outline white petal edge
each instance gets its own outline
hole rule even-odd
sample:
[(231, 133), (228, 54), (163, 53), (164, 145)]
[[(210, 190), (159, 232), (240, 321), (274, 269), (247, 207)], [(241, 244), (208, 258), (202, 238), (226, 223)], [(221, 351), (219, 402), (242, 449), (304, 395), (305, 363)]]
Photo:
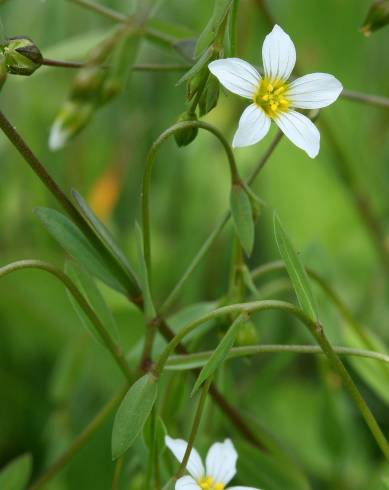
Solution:
[[(200, 457), (198, 453), (195, 448), (192, 448), (186, 468), (192, 477), (197, 480), (204, 476), (204, 466)], [(165, 440), (165, 444), (171, 451), (179, 462), (181, 463), (183, 459), (187, 446), (187, 441), (180, 439), (173, 439), (166, 435)]]
[(261, 77), (257, 70), (250, 64), (245, 61), (238, 58), (225, 58), (227, 59), (216, 60), (210, 63), (208, 67), (212, 74), (217, 77), (220, 83), (231, 92), (246, 98), (252, 99), (258, 88), (261, 78)]
[(319, 152), (320, 146), (320, 134), (317, 128), (309, 118), (295, 111), (291, 110), (281, 114), (274, 119), (275, 123), (288, 139), (298, 147), (306, 152), (310, 158), (315, 158)]
[(188, 476), (185, 476), (176, 481), (175, 490), (201, 490), (201, 488), (192, 477)]
[(324, 73), (313, 73), (299, 78), (291, 83), (285, 96), (289, 99), (293, 107), (304, 109), (317, 109), (325, 107), (336, 101), (343, 89), (342, 83), (332, 75)]
[(61, 149), (66, 143), (68, 138), (68, 134), (67, 132), (63, 130), (62, 125), (59, 121), (58, 122), (54, 122), (51, 128), (50, 134), (49, 137), (49, 146), (50, 150), (55, 151)]
[(236, 475), (236, 463), (238, 456), (236, 451), (230, 439), (226, 439), (223, 443), (216, 443), (211, 446), (206, 457), (206, 472), (207, 476), (211, 476), (215, 482), (222, 483), (225, 485)]
[(271, 120), (262, 109), (258, 108), (255, 104), (250, 104), (244, 111), (240, 119), (238, 128), (234, 136), (232, 144), (233, 148), (247, 146), (255, 144), (265, 137), (269, 130), (271, 122)]
[(275, 80), (288, 80), (296, 62), (296, 50), (294, 44), (288, 34), (286, 34), (280, 26), (275, 25), (272, 31), (265, 38), (262, 48), (262, 56), (264, 71), (266, 77)]

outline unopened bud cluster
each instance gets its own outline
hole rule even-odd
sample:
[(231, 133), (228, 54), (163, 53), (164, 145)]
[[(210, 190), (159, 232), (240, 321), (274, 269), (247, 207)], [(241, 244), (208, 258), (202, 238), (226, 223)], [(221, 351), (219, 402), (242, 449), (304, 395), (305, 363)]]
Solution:
[(16, 36), (4, 40), (0, 46), (0, 50), (3, 57), (1, 61), (2, 66), (0, 71), (3, 71), (5, 66), (7, 73), (16, 75), (29, 76), (35, 72), (42, 64), (43, 58), (39, 49), (31, 39), (25, 36)]

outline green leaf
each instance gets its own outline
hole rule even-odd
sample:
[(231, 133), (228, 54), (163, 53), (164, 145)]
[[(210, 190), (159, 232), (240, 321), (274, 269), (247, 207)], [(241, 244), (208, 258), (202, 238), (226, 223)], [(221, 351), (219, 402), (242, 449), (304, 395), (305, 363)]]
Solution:
[(148, 272), (147, 267), (143, 253), (143, 240), (142, 231), (138, 223), (136, 223), (135, 228), (137, 251), (139, 266), (139, 271), (140, 281), (144, 298), (145, 314), (147, 319), (153, 319), (156, 315), (156, 311), (152, 300), (149, 282), (149, 276)]
[(147, 374), (135, 382), (128, 391), (117, 412), (114, 420), (112, 436), (112, 458), (115, 460), (124, 454), (131, 446), (142, 430), (149, 416), (156, 399), (158, 386), (157, 381), (151, 374)]
[(274, 214), (274, 229), (276, 242), (281, 256), (284, 262), (298, 300), (300, 306), (304, 313), (314, 321), (318, 320), (318, 317), (313, 295), (310, 286), (307, 274), (300, 260), (282, 226), (277, 214)]
[(122, 285), (112, 274), (105, 264), (105, 260), (97, 249), (92, 245), (81, 231), (67, 217), (55, 210), (47, 208), (38, 208), (34, 211), (46, 228), (53, 237), (66, 251), (72, 257), (86, 268), (89, 272), (97, 277), (111, 287), (123, 293), (126, 292)]
[(195, 55), (198, 56), (214, 41), (218, 33), (218, 31), (227, 14), (228, 14), (232, 4), (232, 0), (215, 0), (215, 3), (213, 13), (207, 25), (199, 37), (196, 46)]
[(178, 86), (184, 82), (189, 80), (199, 73), (203, 68), (207, 68), (207, 66), (212, 56), (212, 49), (210, 48), (206, 50), (195, 64), (179, 79), (176, 85)]
[(239, 185), (233, 185), (230, 194), (230, 204), (233, 221), (236, 233), (247, 256), (250, 256), (253, 248), (255, 235), (253, 215), (250, 199), (244, 189)]
[(206, 364), (202, 369), (196, 381), (191, 394), (191, 397), (207, 379), (214, 374), (219, 367), (225, 360), (227, 358), (228, 354), (234, 343), (240, 326), (249, 319), (246, 314), (242, 314), (237, 318), (229, 328), (223, 338), (214, 351)]
[(106, 246), (129, 275), (135, 277), (135, 274), (128, 262), (126, 257), (118, 245), (110, 232), (103, 223), (99, 220), (83, 197), (74, 189), (72, 189), (71, 193), (79, 210), (84, 217), (104, 244)]
[[(65, 264), (65, 272), (73, 281), (87, 299), (91, 307), (95, 312), (104, 326), (111, 336), (117, 341), (118, 339), (118, 330), (114, 318), (94, 280), (83, 267), (71, 261), (67, 261)], [(96, 341), (105, 347), (105, 345), (101, 340), (101, 338), (94, 326), (72, 295), (68, 292), (69, 298), (76, 312), (80, 318), (83, 324), (92, 335)]]
[(30, 454), (25, 454), (13, 460), (9, 463), (1, 470), (0, 475), (0, 489), (5, 490), (25, 490), (26, 487), (30, 478), (32, 467), (32, 458)]
[(360, 29), (363, 34), (368, 37), (373, 32), (389, 24), (389, 0), (374, 0), (371, 5), (363, 24), (362, 28)]

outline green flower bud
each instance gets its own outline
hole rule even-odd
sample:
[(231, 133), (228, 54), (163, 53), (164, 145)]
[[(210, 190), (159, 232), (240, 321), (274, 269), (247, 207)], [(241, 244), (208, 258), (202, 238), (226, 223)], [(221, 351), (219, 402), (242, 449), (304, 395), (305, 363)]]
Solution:
[(363, 34), (368, 37), (373, 32), (383, 27), (389, 23), (389, 0), (375, 0), (371, 6), (369, 10), (366, 18), (361, 29), (360, 29)]
[(6, 80), (7, 74), (7, 68), (6, 64), (5, 57), (1, 52), (0, 55), (0, 91)]
[(7, 39), (3, 45), (3, 51), (6, 61), (7, 68), (9, 73), (19, 75), (28, 76), (34, 73), (42, 64), (43, 57), (40, 51), (33, 41), (27, 37), (23, 36), (18, 36)]
[(61, 148), (87, 124), (95, 110), (95, 105), (90, 103), (82, 103), (78, 101), (67, 101), (59, 113), (52, 126), (49, 139), (49, 147), (53, 150), (57, 150)]
[(80, 69), (73, 83), (71, 95), (71, 98), (75, 98), (85, 100), (89, 100), (96, 99), (99, 95), (101, 88), (105, 78), (106, 74), (104, 69), (98, 66), (86, 66)]
[(256, 328), (252, 321), (248, 321), (240, 326), (237, 334), (236, 341), (236, 345), (241, 346), (255, 345), (259, 343), (259, 336)]
[[(189, 145), (196, 137), (198, 133), (198, 127), (191, 127), (189, 128), (182, 129), (175, 133), (174, 137), (177, 144), (180, 147)], [(179, 117), (176, 122), (193, 121), (197, 121), (197, 117), (195, 113), (190, 114), (184, 111)]]
[(219, 97), (220, 91), (220, 85), (218, 80), (214, 76), (208, 82), (204, 91), (201, 96), (199, 103), (200, 116), (203, 116), (210, 112), (216, 105)]

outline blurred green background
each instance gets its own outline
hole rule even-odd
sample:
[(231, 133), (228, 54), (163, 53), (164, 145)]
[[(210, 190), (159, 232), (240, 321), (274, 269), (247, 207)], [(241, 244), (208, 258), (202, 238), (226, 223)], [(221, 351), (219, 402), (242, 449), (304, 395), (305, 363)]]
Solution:
[[(25, 451), (34, 454), (34, 476), (55, 459), (121, 384), (121, 376), (108, 356), (84, 331), (62, 286), (42, 272), (23, 271), (0, 280), (0, 465)], [(215, 408), (208, 407), (211, 422), (205, 423), (197, 445), (204, 450), (213, 440), (231, 436), (241, 451), (239, 483), (269, 490), (302, 488), (352, 490), (385, 490), (383, 476), (389, 477), (389, 470), (347, 395), (325, 364), (308, 357), (282, 354), (229, 362), (218, 382), (226, 397), (249, 418), (275, 437), (304, 477), (288, 480), (286, 467), (252, 450)], [(140, 217), (140, 187), (147, 149), (163, 130), (172, 124), (185, 107), (185, 87), (176, 85), (180, 73), (133, 72), (125, 93), (99, 112), (83, 133), (58, 153), (49, 152), (47, 142), (51, 123), (68, 93), (74, 71), (44, 67), (29, 78), (10, 76), (1, 93), (2, 109), (64, 189), (76, 188), (87, 199), (112, 231), (131, 260), (135, 262), (134, 223)], [(356, 209), (352, 195), (340, 176), (339, 162), (323, 131), (320, 155), (313, 161), (284, 138), (253, 188), (279, 215), (305, 261), (324, 276), (350, 307), (356, 318), (388, 346), (389, 340), (388, 315), (388, 284), (373, 243)], [(152, 187), (153, 278), (156, 303), (164, 299), (228, 205), (228, 172), (221, 147), (209, 134), (202, 132), (190, 147), (178, 149), (173, 140), (164, 145), (157, 158)], [(333, 74), (349, 89), (389, 96), (389, 29), (383, 29), (367, 39), (358, 31), (370, 2), (365, 0), (269, 0), (273, 16), (295, 42), (300, 69), (305, 73), (320, 71)], [(0, 136), (0, 248), (2, 265), (23, 258), (41, 258), (62, 267), (66, 256), (31, 211), (37, 206), (59, 207), (5, 138)], [(363, 187), (384, 230), (389, 224), (389, 111), (342, 99), (322, 113), (321, 118), (331, 127), (347, 157), (356, 181)], [(67, 1), (11, 0), (0, 6), (6, 36), (29, 35), (47, 57), (82, 61), (87, 51), (111, 29), (114, 23)], [(110, 458), (110, 419), (48, 487), (52, 489), (110, 489), (113, 467)], [(229, 225), (185, 287), (175, 310), (194, 303), (217, 300), (227, 289), (232, 233)], [(241, 0), (238, 15), (238, 56), (260, 65), (261, 44), (269, 28), (256, 0)], [(188, 436), (194, 402), (183, 387), (192, 385), (188, 374), (168, 378), (169, 391), (160, 409), (169, 432), (176, 437)], [(156, 18), (184, 26), (187, 37), (196, 37), (206, 25), (214, 3), (209, 0), (172, 0), (161, 2)], [(115, 315), (126, 348), (135, 346), (144, 333), (142, 316), (117, 293), (101, 288)], [(281, 315), (267, 314), (255, 319), (260, 340), (266, 343), (310, 342), (300, 327)], [(365, 376), (373, 364), (365, 363), (365, 371), (353, 370), (353, 374), (385, 433), (389, 434), (389, 377), (382, 377), (379, 388)], [(246, 101), (222, 92), (218, 106), (204, 118), (231, 139)], [(255, 251), (249, 262), (253, 267), (278, 258), (273, 235), (271, 209), (264, 209), (257, 226)], [(322, 320), (333, 342), (349, 345), (340, 317), (316, 288)], [(140, 444), (126, 458), (121, 489), (140, 489), (145, 460)], [(178, 63), (183, 61), (175, 51), (144, 41), (137, 61), (141, 63)], [(241, 174), (247, 175), (271, 141), (270, 134), (260, 144), (235, 151)], [(123, 12), (132, 9), (129, 0), (104, 0), (104, 4)], [(276, 296), (294, 300), (289, 291)], [(165, 454), (166, 465), (173, 463)]]

